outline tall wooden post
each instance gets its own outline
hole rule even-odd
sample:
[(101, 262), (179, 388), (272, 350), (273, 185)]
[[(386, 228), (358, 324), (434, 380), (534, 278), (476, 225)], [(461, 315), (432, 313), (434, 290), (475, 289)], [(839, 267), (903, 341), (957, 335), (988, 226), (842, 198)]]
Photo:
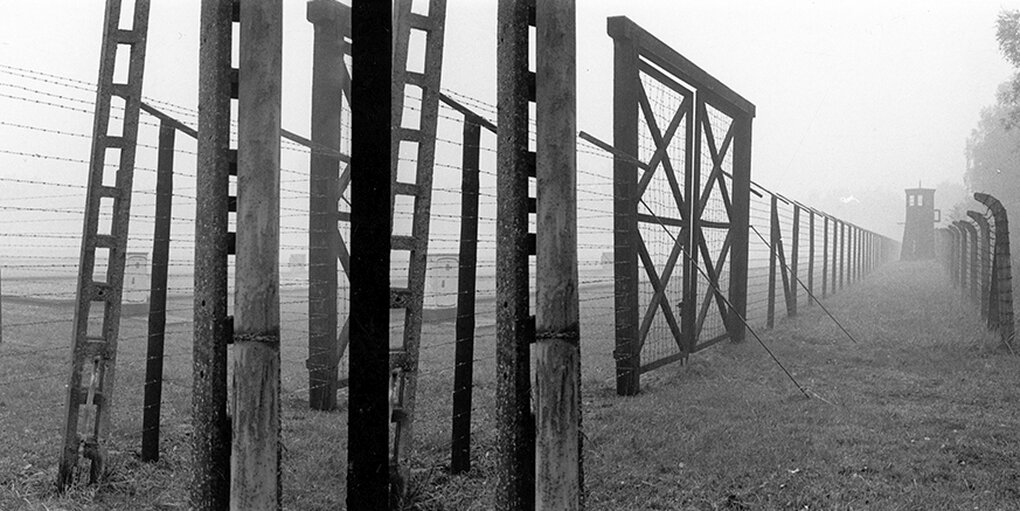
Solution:
[[(616, 155), (613, 162), (614, 210), (614, 284), (616, 391), (619, 396), (632, 396), (638, 394), (640, 386), (639, 314), (638, 217), (638, 167), (633, 160)], [(624, 35), (614, 35), (613, 118), (613, 144), (623, 155), (638, 155), (639, 78), (637, 66), (638, 56), (635, 42)]]
[(455, 474), (467, 471), (470, 467), (471, 422), (472, 408), (475, 314), (476, 271), (478, 226), (480, 125), (477, 118), (465, 116), (463, 130), (461, 206), (461, 227), (458, 263), (458, 290), (453, 401), (451, 455), (451, 472)]
[(144, 394), (142, 445), (142, 461), (156, 461), (159, 457), (159, 447), (164, 345), (166, 317), (167, 282), (173, 187), (174, 148), (176, 128), (162, 121), (159, 130), (159, 150), (157, 164), (156, 206), (150, 286), (146, 367)]
[(580, 374), (576, 197), (576, 37), (574, 0), (563, 0), (556, 2), (537, 2), (536, 22), (537, 188), (536, 343), (535, 350), (536, 372), (536, 446), (535, 503), (538, 510), (578, 510), (581, 496), (579, 435), (580, 405)]
[[(337, 404), (338, 367), (339, 361), (337, 304), (338, 300), (338, 260), (342, 241), (337, 230), (340, 164), (338, 155), (320, 151), (311, 151), (309, 171), (309, 187), (308, 334), (309, 407), (315, 410), (334, 410)], [(341, 148), (341, 110), (346, 73), (343, 35), (348, 31), (349, 13), (333, 0), (315, 0), (307, 4), (307, 18), (314, 26), (312, 79), (311, 140), (320, 147)]]
[(230, 146), (231, 111), (231, 38), (233, 11), (231, 0), (203, 0), (201, 6), (201, 24), (199, 66), (199, 110), (195, 240), (193, 382), (192, 407), (192, 446), (193, 468), (190, 503), (193, 509), (204, 511), (219, 511), (228, 507), (231, 442), (227, 405), (227, 347), (232, 327), (227, 316), (228, 276), (228, 201), (231, 169)]
[(240, 8), (241, 25), (239, 47), (238, 162), (237, 247), (235, 279), (235, 322), (233, 356), (233, 427), (231, 465), (231, 510), (277, 510), (281, 507), (280, 380), (279, 239), (281, 88), (282, 78), (282, 0), (264, 0), (260, 2), (242, 2)]
[(497, 150), (497, 279), (496, 286), (497, 306), (496, 354), (497, 374), (496, 397), (496, 442), (498, 478), (496, 484), (495, 509), (503, 511), (532, 509), (534, 505), (534, 433), (531, 415), (530, 348), (534, 333), (529, 320), (529, 260), (528, 177), (535, 167), (534, 155), (528, 152), (530, 90), (534, 90), (533, 76), (529, 71), (529, 21), (534, 16), (535, 2), (526, 0), (499, 0), (497, 19), (497, 73), (500, 78), (497, 88), (498, 123)]
[(742, 342), (746, 336), (746, 326), (741, 318), (747, 318), (748, 255), (750, 235), (750, 194), (752, 147), (752, 131), (753, 113), (734, 118), (733, 173), (731, 196), (731, 214), (730, 218), (732, 238), (730, 264), (729, 301), (732, 308), (726, 316), (729, 320), (728, 331), (733, 342)]
[(352, 48), (352, 89), (351, 274), (351, 326), (350, 330), (347, 499), (347, 509), (387, 509), (389, 494), (388, 455), (389, 449), (389, 328), (390, 288), (387, 276), (390, 272), (391, 226), (391, 167), (390, 154), (391, 138), (392, 2), (355, 1), (352, 7)]

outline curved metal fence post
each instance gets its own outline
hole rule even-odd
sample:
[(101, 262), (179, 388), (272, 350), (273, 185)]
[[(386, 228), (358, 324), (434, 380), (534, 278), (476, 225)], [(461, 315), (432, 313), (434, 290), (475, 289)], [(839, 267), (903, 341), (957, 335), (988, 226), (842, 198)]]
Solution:
[(995, 309), (997, 322), (993, 327), (998, 330), (1004, 343), (1011, 346), (1014, 335), (1012, 289), (1008, 217), (1005, 209), (997, 199), (985, 193), (975, 193), (974, 198), (989, 208), (993, 214), (995, 226), (995, 243), (994, 252), (995, 262), (992, 277), (996, 287), (996, 295), (991, 296), (992, 304), (989, 309)]

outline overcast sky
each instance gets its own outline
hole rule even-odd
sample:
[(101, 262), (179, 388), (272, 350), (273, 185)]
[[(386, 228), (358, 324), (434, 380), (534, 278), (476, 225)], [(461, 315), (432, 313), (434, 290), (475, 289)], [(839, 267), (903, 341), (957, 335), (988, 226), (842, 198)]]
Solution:
[[(994, 102), (995, 87), (1012, 73), (998, 53), (994, 37), (995, 16), (1003, 8), (1020, 8), (1020, 2), (976, 1), (785, 1), (578, 0), (579, 128), (611, 141), (612, 43), (606, 32), (606, 16), (626, 15), (755, 104), (753, 178), (765, 186), (803, 200), (879, 187), (901, 195), (904, 187), (962, 180), (965, 138), (976, 123), (981, 108)], [(4, 1), (0, 25), (0, 64), (94, 82), (97, 73), (103, 2), (99, 0)], [(198, 0), (152, 0), (144, 95), (194, 108), (197, 104)], [(495, 94), (495, 0), (449, 0), (443, 86), (494, 104)], [(284, 128), (307, 135), (312, 26), (305, 21), (303, 0), (285, 0)], [(39, 126), (60, 126), (89, 133), (90, 117), (0, 98), (0, 117), (29, 119)], [(0, 174), (21, 176), (40, 175), (84, 184), (85, 168), (0, 155)], [(63, 141), (57, 149), (51, 139), (29, 139), (31, 134), (0, 126), (0, 149), (26, 148), (87, 160), (88, 140)], [(13, 76), (0, 74), (0, 93), (15, 94)], [(14, 188), (5, 183), (0, 199), (11, 198)], [(902, 211), (890, 212), (890, 222), (902, 221)]]

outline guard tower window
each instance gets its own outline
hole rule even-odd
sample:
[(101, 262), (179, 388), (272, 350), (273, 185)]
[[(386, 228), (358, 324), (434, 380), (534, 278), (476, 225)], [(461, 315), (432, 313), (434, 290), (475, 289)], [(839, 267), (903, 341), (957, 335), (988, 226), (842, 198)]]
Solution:
[(924, 205), (923, 196), (924, 195), (919, 195), (918, 198), (918, 206), (922, 206)]

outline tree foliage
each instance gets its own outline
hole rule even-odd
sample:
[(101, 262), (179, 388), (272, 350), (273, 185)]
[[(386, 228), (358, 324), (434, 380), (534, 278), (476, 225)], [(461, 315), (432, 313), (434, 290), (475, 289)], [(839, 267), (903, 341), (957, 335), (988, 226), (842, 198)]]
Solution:
[[(986, 192), (996, 196), (1011, 210), (1020, 205), (1020, 129), (1012, 129), (1008, 119), (1012, 111), (1016, 110), (1016, 105), (1004, 103), (1000, 100), (997, 104), (987, 107), (982, 110), (978, 124), (972, 131), (966, 143), (967, 166), (965, 177), (965, 182), (970, 190)], [(1001, 85), (999, 89), (1000, 98), (1014, 85), (1011, 81)]]
[[(967, 169), (965, 175), (965, 183), (970, 190), (990, 193), (1000, 199), (1009, 211), (1020, 211), (1020, 128), (1020, 82), (1020, 71), (998, 87), (996, 104), (982, 109), (977, 126), (973, 129), (966, 143)], [(996, 27), (996, 39), (1003, 57), (1016, 68), (1020, 69), (1020, 10), (1004, 10), (998, 15)]]
[[(1004, 59), (1016, 68), (1020, 69), (1020, 10), (1003, 10), (998, 16), (996, 26), (996, 39)], [(1008, 129), (1020, 125), (1020, 73), (1016, 73), (1006, 86), (1000, 88), (997, 95), (999, 103), (1005, 107), (1002, 113), (1002, 121)]]

